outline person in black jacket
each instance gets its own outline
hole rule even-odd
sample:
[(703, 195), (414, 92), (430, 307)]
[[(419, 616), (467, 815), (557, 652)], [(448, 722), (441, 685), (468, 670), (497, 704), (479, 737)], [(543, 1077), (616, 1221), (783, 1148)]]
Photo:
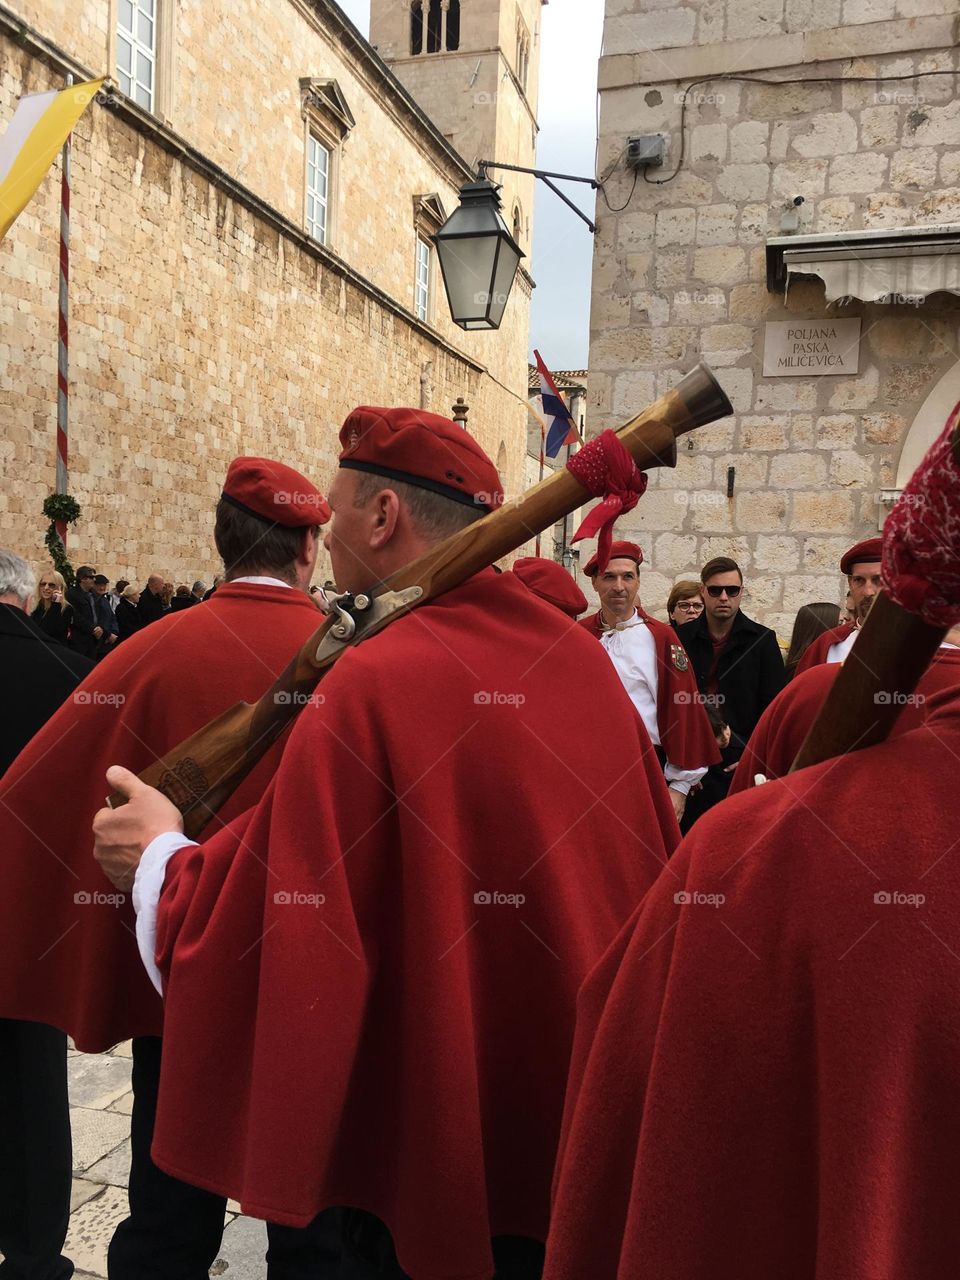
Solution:
[[(67, 1085), (66, 1035), (47, 1024), (0, 1018), (0, 1251), (5, 1259), (2, 1270), (21, 1280), (65, 1280), (73, 1274), (73, 1264), (62, 1252), (69, 1222), (72, 1152)], [(26, 562), (11, 552), (0, 549), (0, 662), (5, 678), (4, 716), (0, 719), (0, 776), (94, 665), (49, 637), (27, 616), (35, 591), (33, 574)]]
[(786, 683), (784, 665), (775, 633), (746, 616), (740, 609), (743, 586), (742, 574), (736, 562), (728, 557), (718, 557), (707, 563), (700, 574), (705, 609), (699, 618), (678, 628), (677, 634), (693, 665), (700, 693), (719, 707), (736, 740), (747, 741), (764, 710)]
[(66, 598), (66, 589), (65, 582), (61, 574), (52, 568), (42, 573), (38, 586), (38, 602), (30, 617), (47, 637), (66, 644), (68, 640), (72, 610)]
[(109, 597), (109, 581), (105, 575), (97, 574), (94, 580), (94, 603), (99, 625), (102, 630), (102, 635), (97, 647), (97, 660), (101, 660), (118, 640), (118, 626), (116, 621), (113, 607)]
[(125, 586), (116, 607), (115, 616), (118, 628), (118, 642), (121, 642), (141, 628), (141, 622), (137, 606), (141, 596), (140, 589), (130, 584)]
[(164, 579), (158, 574), (151, 574), (148, 579), (146, 586), (141, 594), (138, 607), (141, 628), (159, 619), (167, 611), (163, 598)]
[(103, 635), (103, 629), (98, 618), (94, 592), (95, 569), (89, 566), (81, 566), (76, 572), (76, 584), (67, 589), (67, 599), (72, 607), (70, 638), (70, 646), (78, 653), (85, 657), (95, 659), (99, 642)]

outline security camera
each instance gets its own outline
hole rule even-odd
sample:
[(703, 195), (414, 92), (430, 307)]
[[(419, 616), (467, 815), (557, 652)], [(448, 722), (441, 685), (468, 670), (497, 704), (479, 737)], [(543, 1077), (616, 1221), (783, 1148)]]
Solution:
[(799, 208), (805, 201), (804, 197), (800, 195), (793, 197), (792, 203), (795, 207)]

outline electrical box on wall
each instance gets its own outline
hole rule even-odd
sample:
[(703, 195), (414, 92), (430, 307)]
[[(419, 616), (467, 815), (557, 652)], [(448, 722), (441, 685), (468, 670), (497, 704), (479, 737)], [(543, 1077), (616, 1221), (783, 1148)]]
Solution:
[(665, 148), (666, 140), (664, 136), (659, 134), (636, 136), (629, 138), (627, 143), (626, 164), (629, 169), (637, 169), (659, 167), (663, 165), (665, 157)]

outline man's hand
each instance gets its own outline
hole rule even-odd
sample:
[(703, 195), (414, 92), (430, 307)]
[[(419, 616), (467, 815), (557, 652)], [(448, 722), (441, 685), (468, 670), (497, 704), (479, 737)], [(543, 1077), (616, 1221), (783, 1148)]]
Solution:
[(681, 820), (684, 813), (687, 800), (687, 795), (671, 787), (667, 788), (672, 801), (675, 814), (678, 824)]
[(136, 774), (120, 766), (113, 766), (107, 771), (106, 779), (111, 791), (117, 790), (127, 797), (127, 803), (116, 809), (105, 807), (96, 814), (93, 824), (95, 840), (94, 855), (108, 879), (120, 890), (126, 892), (131, 890), (143, 851), (155, 837), (166, 832), (184, 830), (180, 812), (162, 793), (141, 782)]
[(103, 634), (103, 629), (99, 625), (94, 627), (93, 634), (96, 639), (100, 639)]

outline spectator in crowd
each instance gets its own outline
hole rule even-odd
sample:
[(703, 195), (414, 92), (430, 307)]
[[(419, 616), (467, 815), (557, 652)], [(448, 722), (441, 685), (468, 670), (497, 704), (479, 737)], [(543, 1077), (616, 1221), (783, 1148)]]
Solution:
[(108, 593), (109, 587), (109, 581), (105, 575), (99, 574), (94, 577), (94, 601), (98, 622), (102, 629), (103, 634), (97, 647), (97, 659), (102, 658), (118, 640), (118, 630), (113, 608), (110, 602)]
[(186, 585), (182, 584), (176, 588), (176, 592), (171, 601), (170, 608), (172, 612), (180, 612), (191, 607), (198, 602)]
[(669, 621), (675, 630), (680, 626), (699, 617), (704, 607), (701, 595), (701, 582), (692, 579), (678, 581), (673, 587), (668, 598), (667, 609)]
[(789, 648), (785, 662), (785, 668), (787, 681), (792, 678), (802, 657), (811, 644), (817, 637), (838, 626), (840, 618), (840, 610), (837, 605), (826, 602), (817, 602), (801, 606), (796, 616), (792, 632)]
[(204, 599), (206, 588), (204, 583), (200, 580), (196, 580), (192, 585), (191, 596), (196, 603), (200, 603)]
[(204, 594), (202, 598), (205, 601), (210, 599), (224, 580), (223, 575), (218, 574), (214, 576), (213, 584)]
[(721, 757), (721, 761), (709, 767), (698, 788), (691, 793), (680, 824), (682, 833), (686, 834), (697, 819), (727, 796), (739, 759), (746, 747), (744, 740), (733, 734), (724, 716), (722, 706), (710, 701), (705, 708)]
[(856, 606), (852, 591), (848, 590), (846, 594), (844, 605), (841, 611), (841, 623), (855, 624), (856, 620)]
[(72, 608), (70, 623), (70, 646), (84, 657), (95, 659), (99, 642), (104, 634), (98, 617), (94, 584), (96, 572), (92, 566), (82, 565), (77, 569), (75, 585), (67, 589), (67, 599)]
[(162, 594), (165, 582), (160, 574), (151, 574), (148, 578), (145, 590), (141, 593), (138, 607), (141, 626), (148, 625), (162, 617), (165, 611)]
[(700, 692), (719, 705), (733, 734), (745, 743), (763, 712), (785, 683), (784, 665), (775, 633), (746, 616), (741, 609), (743, 578), (739, 566), (730, 557), (718, 557), (706, 563), (701, 572), (701, 592), (705, 608), (699, 618), (680, 627), (678, 635), (694, 667)]
[[(0, 1021), (0, 1253), (5, 1259), (0, 1269), (4, 1276), (68, 1280), (74, 1265), (62, 1254), (70, 1213), (72, 1159), (67, 1086), (67, 1046), (64, 1032), (44, 1023), (2, 1017)], [(6, 690), (0, 733), (0, 776), (93, 666), (83, 657), (49, 643), (49, 635), (27, 616), (34, 591), (34, 575), (25, 561), (7, 550), (0, 550), (0, 654)], [(42, 574), (50, 607), (62, 610), (62, 578), (50, 569)]]
[(118, 627), (118, 639), (123, 641), (140, 629), (143, 624), (137, 607), (141, 596), (140, 589), (129, 583), (124, 589), (117, 607), (115, 615)]
[(169, 613), (175, 593), (175, 585), (171, 582), (164, 582), (161, 594), (165, 613)]
[(129, 585), (128, 580), (118, 579), (113, 590), (108, 593), (108, 598), (114, 611), (115, 612), (121, 598), (124, 590)]
[(39, 600), (31, 616), (33, 621), (48, 638), (66, 644), (68, 640), (72, 609), (66, 598), (66, 588), (63, 576), (54, 569), (48, 569), (41, 574), (38, 590)]

